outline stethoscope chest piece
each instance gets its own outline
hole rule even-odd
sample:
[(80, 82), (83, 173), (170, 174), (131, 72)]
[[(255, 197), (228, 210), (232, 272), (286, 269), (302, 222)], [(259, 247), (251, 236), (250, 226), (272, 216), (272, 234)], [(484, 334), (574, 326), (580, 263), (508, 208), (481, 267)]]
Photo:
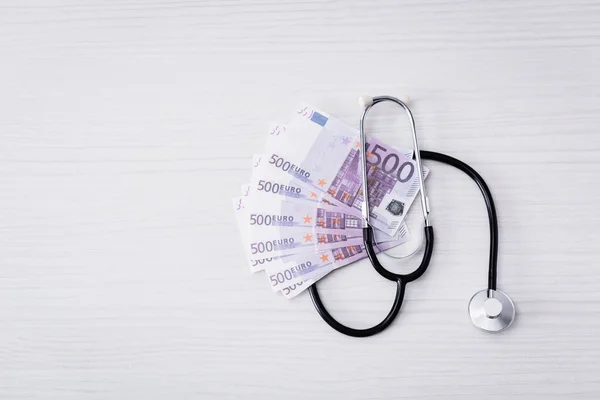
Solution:
[(469, 314), (474, 325), (482, 331), (494, 333), (501, 332), (510, 326), (514, 320), (516, 315), (514, 304), (510, 298), (503, 292), (498, 290), (491, 290), (485, 289), (476, 293), (471, 299), (469, 303)]

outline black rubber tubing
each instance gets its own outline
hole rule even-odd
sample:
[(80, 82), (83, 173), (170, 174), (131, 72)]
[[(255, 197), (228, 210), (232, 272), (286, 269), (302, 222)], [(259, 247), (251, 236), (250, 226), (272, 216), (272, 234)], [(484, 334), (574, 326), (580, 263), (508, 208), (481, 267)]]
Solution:
[(453, 157), (440, 153), (429, 151), (420, 151), (421, 157), (423, 159), (436, 161), (450, 165), (462, 171), (472, 179), (478, 185), (485, 202), (488, 214), (490, 233), (490, 247), (489, 256), (488, 279), (488, 290), (497, 290), (497, 273), (498, 251), (499, 240), (498, 227), (498, 220), (495, 206), (491, 192), (484, 179), (471, 167), (467, 164)]
[[(379, 333), (388, 327), (399, 313), (404, 297), (406, 283), (413, 281), (423, 275), (429, 265), (433, 251), (434, 237), (432, 226), (425, 226), (425, 235), (426, 245), (422, 262), (416, 270), (408, 274), (395, 274), (385, 269), (377, 258), (373, 246), (373, 232), (371, 227), (363, 228), (363, 237), (366, 251), (374, 269), (382, 276), (397, 283), (397, 288), (394, 302), (387, 316), (379, 323), (371, 328), (361, 329), (350, 328), (338, 322), (326, 309), (319, 295), (316, 283), (308, 289), (317, 312), (330, 327), (343, 334), (354, 337), (367, 337)], [(490, 250), (488, 276), (488, 290), (496, 290), (497, 280), (498, 234), (498, 226), (497, 215), (494, 202), (489, 188), (482, 177), (469, 165), (453, 157), (440, 153), (421, 150), (420, 154), (422, 159), (437, 161), (454, 167), (462, 171), (474, 180), (478, 186), (485, 201), (488, 214), (490, 229)]]
[(368, 337), (379, 333), (388, 327), (396, 317), (400, 310), (403, 301), (405, 289), (405, 284), (400, 280), (396, 280), (397, 286), (395, 298), (391, 308), (387, 316), (379, 323), (371, 328), (359, 329), (351, 328), (340, 323), (329, 313), (323, 304), (317, 291), (314, 284), (309, 288), (312, 300), (317, 311), (324, 321), (331, 327), (337, 331), (348, 336), (357, 337)]

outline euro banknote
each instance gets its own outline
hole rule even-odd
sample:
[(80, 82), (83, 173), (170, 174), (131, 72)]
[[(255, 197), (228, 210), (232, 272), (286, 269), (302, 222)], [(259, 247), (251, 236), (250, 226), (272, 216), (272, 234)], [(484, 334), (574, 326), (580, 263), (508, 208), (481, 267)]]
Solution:
[[(272, 290), (277, 291), (294, 284), (310, 279), (315, 282), (306, 284), (309, 286), (334, 270), (348, 265), (367, 257), (364, 245), (358, 245), (338, 248), (313, 254), (299, 254), (269, 265), (265, 270), (268, 279), (271, 286)], [(397, 242), (389, 242), (380, 244), (375, 248), (376, 252), (384, 251), (396, 246)]]
[[(360, 143), (356, 140), (357, 130), (313, 108), (305, 107), (296, 116), (291, 123), (287, 124), (280, 135), (267, 146), (266, 153), (261, 159), (262, 168), (253, 175), (255, 184), (260, 184), (260, 190), (277, 190), (289, 195), (312, 199), (325, 199), (343, 208), (344, 212), (351, 213), (350, 208), (360, 212), (363, 200)], [(391, 236), (396, 235), (406, 214), (419, 190), (419, 179), (415, 162), (412, 158), (412, 152), (390, 146), (374, 138), (370, 138), (367, 143), (367, 161), (371, 224), (376, 228)], [(428, 169), (424, 168), (424, 178), (428, 173)]]

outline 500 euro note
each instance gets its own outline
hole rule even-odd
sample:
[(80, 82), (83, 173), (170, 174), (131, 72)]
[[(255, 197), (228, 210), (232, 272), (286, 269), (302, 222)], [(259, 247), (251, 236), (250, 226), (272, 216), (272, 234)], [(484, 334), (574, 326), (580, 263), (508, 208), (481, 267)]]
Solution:
[[(275, 291), (280, 290), (286, 299), (292, 298), (303, 292), (315, 282), (333, 270), (349, 264), (367, 256), (362, 245), (338, 247), (327, 251), (316, 252), (312, 250), (275, 257), (254, 258), (247, 256), (251, 271), (256, 272), (266, 268), (269, 272), (269, 281)], [(239, 197), (232, 200), (233, 207), (241, 237), (245, 248), (250, 244), (250, 238), (248, 232), (247, 216), (244, 210), (244, 197)], [(378, 249), (385, 250), (398, 245), (402, 242), (397, 240), (378, 244)]]
[[(329, 205), (291, 201), (278, 201), (271, 197), (266, 196), (258, 201), (254, 199), (247, 208), (247, 221), (250, 239), (246, 249), (247, 253), (252, 261), (260, 260), (265, 258), (292, 254), (307, 251), (313, 245), (315, 251), (331, 249), (338, 247), (360, 245), (362, 241), (362, 230), (357, 228), (362, 226), (362, 219), (342, 213), (336, 208)], [(377, 242), (396, 241), (401, 244), (409, 239), (406, 229), (402, 229), (398, 238), (382, 239), (378, 238), (386, 235), (378, 234)], [(346, 226), (354, 228), (345, 230)], [(308, 229), (310, 226), (316, 230)], [(259, 194), (253, 196), (263, 196)]]
[(267, 264), (278, 261), (281, 257), (274, 257), (252, 258), (247, 250), (250, 246), (250, 236), (249, 225), (246, 223), (248, 219), (244, 204), (245, 197), (232, 198), (232, 203), (235, 217), (242, 242), (244, 253), (247, 259), (249, 266), (250, 272), (257, 272), (263, 270)]
[[(273, 290), (277, 291), (289, 286), (309, 279), (315, 282), (334, 270), (353, 263), (367, 257), (365, 249), (363, 245), (357, 245), (355, 246), (342, 247), (313, 254), (298, 254), (268, 265), (265, 269), (267, 276)], [(399, 244), (393, 241), (380, 244), (375, 248), (376, 252), (385, 251)]]
[[(346, 224), (353, 227), (362, 226), (362, 219), (354, 216), (341, 213), (335, 207), (325, 204), (316, 205), (287, 201), (278, 201), (271, 198), (265, 198), (264, 200), (253, 202), (251, 206), (247, 207), (247, 223), (250, 227), (250, 246), (257, 242), (259, 238), (267, 236), (283, 238), (286, 234), (295, 233), (295, 236), (289, 236), (288, 241), (295, 237), (297, 241), (299, 235), (307, 243), (314, 243), (315, 251), (330, 249), (335, 247), (359, 244), (362, 242), (362, 229), (345, 229)], [(316, 227), (331, 227), (332, 229), (320, 229), (316, 231)], [(295, 228), (295, 232), (287, 228)]]
[[(240, 197), (232, 199), (233, 208), (244, 249), (249, 245), (249, 239), (246, 221), (246, 216), (244, 210), (244, 197)], [(288, 299), (294, 298), (295, 297), (310, 287), (316, 280), (311, 279), (307, 279), (293, 284), (281, 287), (281, 294)], [(278, 263), (286, 257), (270, 257), (258, 260), (252, 260), (248, 257), (251, 272), (257, 272), (263, 270), (265, 266), (271, 263)], [(315, 279), (318, 279), (323, 275), (315, 275)], [(327, 274), (324, 271), (323, 274)]]
[(268, 257), (277, 257), (297, 253), (332, 249), (336, 247), (356, 245), (362, 243), (362, 235), (354, 236), (349, 236), (341, 233), (333, 234), (324, 234), (314, 235), (311, 229), (300, 229), (296, 227), (282, 226), (272, 226), (268, 227), (264, 227), (250, 228), (249, 233), (250, 239), (249, 246), (246, 250), (249, 254), (250, 260), (259, 260)]
[[(262, 161), (269, 169), (262, 168), (258, 176), (272, 188), (276, 182), (278, 190), (281, 186), (296, 188), (300, 187), (301, 197), (313, 199), (325, 199), (341, 207), (345, 207), (344, 211), (350, 213), (351, 208), (360, 212), (363, 198), (360, 147), (357, 139), (357, 130), (319, 111), (309, 107), (303, 107), (275, 139), (271, 138)], [(389, 146), (371, 137), (367, 144), (367, 157), (369, 193), (371, 220), (373, 226), (391, 236), (395, 236), (401, 227), (405, 216), (420, 189), (416, 163), (411, 157), (412, 153)], [(424, 167), (424, 177), (428, 175), (428, 169)]]

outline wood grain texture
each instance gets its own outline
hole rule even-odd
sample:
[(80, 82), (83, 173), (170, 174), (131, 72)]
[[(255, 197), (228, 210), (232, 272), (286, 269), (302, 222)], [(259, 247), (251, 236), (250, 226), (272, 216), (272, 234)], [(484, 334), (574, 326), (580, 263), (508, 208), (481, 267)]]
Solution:
[[(596, 399), (600, 397), (600, 296), (598, 187), (600, 168), (600, 3), (596, 1), (328, 1), (50, 0), (0, 0), (0, 399), (196, 399), (201, 398), (442, 399)], [(357, 94), (410, 94), (423, 148), (450, 153), (473, 165), (488, 180), (498, 205), (501, 230), (499, 284), (516, 301), (518, 317), (513, 329), (495, 337), (473, 329), (466, 312), (468, 298), (486, 284), (487, 229), (484, 205), (472, 181), (448, 167), (430, 164), (429, 191), (438, 247), (425, 277), (408, 287), (406, 303), (397, 321), (384, 334), (368, 339), (343, 338), (320, 320), (306, 295), (289, 302), (271, 292), (264, 276), (248, 274), (229, 201), (248, 178), (251, 155), (260, 150), (270, 121), (285, 121), (300, 101), (308, 101), (351, 123), (358, 122)], [(324, 300), (339, 320), (360, 328), (380, 320), (389, 308), (394, 288), (363, 262), (340, 271), (320, 284)], [(398, 140), (398, 123), (382, 110), (374, 123), (378, 136), (393, 143), (408, 143), (408, 135)]]

